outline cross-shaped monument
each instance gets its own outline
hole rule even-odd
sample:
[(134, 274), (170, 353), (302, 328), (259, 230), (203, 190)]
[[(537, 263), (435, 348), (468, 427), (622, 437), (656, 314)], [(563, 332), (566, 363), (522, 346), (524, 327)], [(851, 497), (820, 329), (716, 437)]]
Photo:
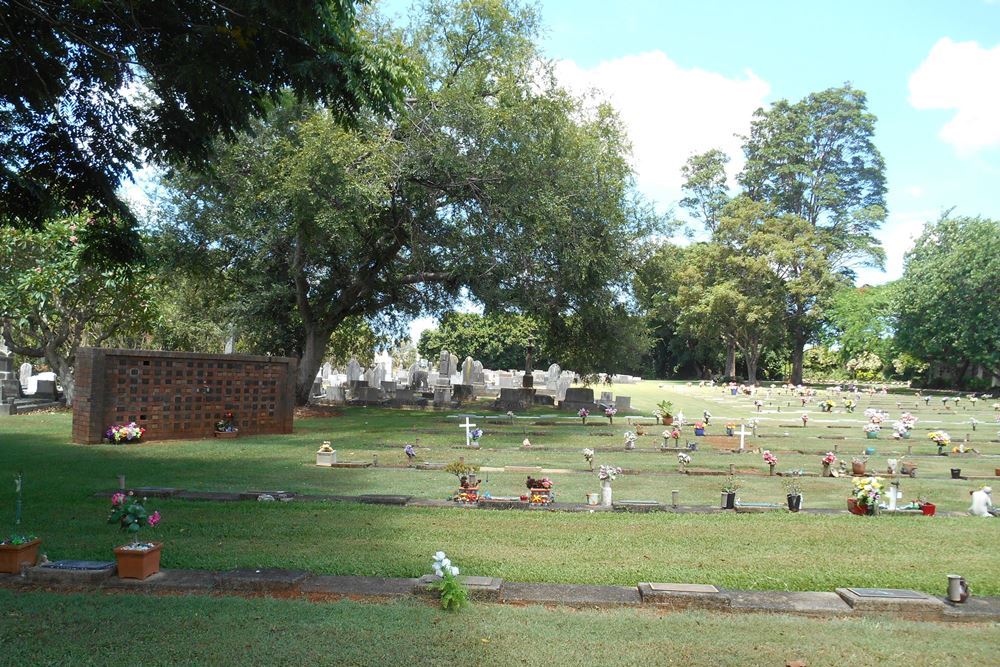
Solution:
[(739, 451), (742, 453), (745, 447), (745, 435), (747, 434), (745, 430), (745, 425), (741, 422), (739, 434), (740, 438)]
[(464, 424), (460, 424), (460, 428), (464, 428), (466, 437), (466, 446), (471, 448), (471, 429), (475, 428), (477, 425), (469, 422), (469, 416), (466, 416)]

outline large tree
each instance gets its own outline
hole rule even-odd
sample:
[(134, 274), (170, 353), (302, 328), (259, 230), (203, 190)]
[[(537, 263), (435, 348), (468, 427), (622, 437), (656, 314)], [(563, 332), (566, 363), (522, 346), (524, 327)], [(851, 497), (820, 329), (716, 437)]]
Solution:
[(345, 129), (328, 110), (287, 101), (235, 142), (220, 145), (213, 175), (180, 169), (169, 184), (176, 194), (165, 216), (165, 228), (199, 269), (211, 268), (238, 285), (232, 306), (242, 330), (277, 321), (291, 334), (285, 351), (299, 354), (298, 400), (304, 403), (331, 336), (349, 317), (365, 317), (378, 332), (397, 329), (408, 316), (446, 311), (462, 291), (492, 312), (513, 311), (535, 316), (558, 347), (550, 352), (585, 373), (623, 348), (615, 333), (640, 330), (626, 300), (631, 248), (652, 216), (634, 200), (627, 142), (620, 120), (605, 106), (592, 108), (560, 89), (535, 47), (536, 14), (516, 3), (484, 1), (428, 4), (406, 41), (420, 75), (403, 112), (389, 124), (371, 117)]
[[(865, 93), (846, 85), (809, 95), (799, 102), (778, 101), (770, 109), (757, 111), (744, 145), (746, 164), (738, 179), (748, 198), (774, 206), (775, 213), (797, 217), (816, 233), (810, 233), (810, 240), (822, 252), (830, 271), (849, 276), (858, 264), (881, 265), (885, 255), (873, 234), (885, 217), (885, 165), (873, 139), (876, 118), (868, 110)], [(801, 382), (804, 346), (816, 337), (820, 323), (817, 305), (826, 294), (819, 288), (830, 283), (830, 279), (814, 280), (817, 263), (805, 274), (799, 272), (797, 260), (785, 265), (786, 275), (796, 283), (788, 292), (787, 321), (792, 365), (791, 382)]]
[(454, 312), (442, 317), (437, 327), (425, 330), (421, 335), (418, 346), (419, 354), (426, 358), (436, 359), (443, 348), (463, 358), (469, 356), (481, 361), (487, 369), (519, 369), (524, 367), (527, 346), (529, 341), (534, 341), (533, 357), (537, 366), (541, 367), (549, 363), (541, 327), (532, 318), (516, 314), (500, 313), (484, 316), (472, 313), (460, 313)]
[(0, 300), (0, 334), (8, 347), (17, 354), (44, 359), (56, 374), (63, 388), (67, 404), (72, 404), (75, 386), (73, 372), (77, 350), (83, 345), (98, 345), (112, 337), (132, 335), (143, 330), (150, 316), (148, 293), (150, 277), (130, 267), (132, 257), (119, 257), (117, 262), (102, 265), (88, 260), (88, 246), (99, 242), (105, 231), (88, 212), (46, 221), (38, 231), (0, 226)]
[(928, 224), (905, 259), (904, 273), (896, 293), (896, 333), (899, 346), (917, 358), (938, 364), (954, 371), (956, 380), (961, 381), (970, 368), (980, 366), (993, 375), (1000, 377), (1000, 311), (996, 306), (997, 281), (1000, 274), (1000, 222), (982, 217), (946, 217)]
[(259, 0), (159, 0), (155, 2), (51, 0), (0, 0), (0, 224), (37, 225), (69, 203), (86, 204), (95, 212), (111, 211), (127, 218), (132, 214), (116, 198), (116, 189), (138, 164), (147, 160), (201, 164), (218, 134), (231, 138), (249, 124), (283, 88), (291, 88), (303, 99), (322, 100), (337, 117), (349, 120), (365, 108), (386, 114), (399, 101), (406, 72), (391, 52), (366, 38), (360, 30), (354, 0), (286, 0), (278, 3)]

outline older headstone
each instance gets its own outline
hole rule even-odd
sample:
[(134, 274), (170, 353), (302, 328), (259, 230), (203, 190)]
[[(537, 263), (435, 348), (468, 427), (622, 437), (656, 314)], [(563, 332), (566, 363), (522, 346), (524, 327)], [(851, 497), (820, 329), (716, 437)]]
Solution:
[(561, 373), (561, 369), (559, 365), (554, 362), (548, 369), (545, 379), (545, 385), (546, 389), (554, 390), (558, 390), (558, 383)]
[(323, 380), (328, 380), (331, 378), (333, 371), (332, 364), (328, 362), (323, 364), (321, 371), (321, 376)]
[(325, 389), (325, 395), (326, 399), (335, 402), (344, 402), (346, 398), (345, 393), (345, 388), (342, 386), (327, 386)]
[(631, 400), (630, 396), (624, 396), (620, 395), (615, 398), (614, 402), (616, 410), (631, 410)]
[(560, 402), (565, 400), (567, 390), (568, 390), (571, 384), (571, 378), (567, 377), (560, 377), (557, 383), (556, 394), (556, 400)]
[(433, 403), (435, 407), (445, 407), (451, 405), (451, 397), (452, 387), (449, 385), (440, 385), (440, 384), (433, 387), (434, 394), (433, 399)]
[(28, 379), (32, 376), (33, 370), (33, 366), (29, 363), (23, 363), (19, 369), (19, 375), (18, 379), (23, 388), (28, 385)]
[(472, 380), (474, 385), (485, 385), (486, 381), (484, 369), (482, 362), (476, 360), (473, 364)]
[(50, 398), (54, 399), (56, 395), (56, 376), (54, 372), (48, 371), (29, 377), (26, 384), (27, 386), (25, 393), (29, 395), (34, 395), (40, 398)]
[(409, 370), (409, 385), (411, 389), (418, 389), (428, 387), (428, 374), (427, 370), (421, 367), (418, 363), (414, 363)]
[(362, 378), (363, 373), (362, 368), (356, 358), (352, 358), (348, 363), (347, 368), (347, 382), (350, 383), (360, 381)]
[(473, 385), (473, 378), (474, 362), (471, 356), (467, 356), (462, 365), (462, 380), (461, 384), (466, 385)]
[(452, 363), (453, 355), (447, 350), (443, 349), (440, 354), (438, 368), (438, 379), (437, 384), (442, 385), (450, 384), (451, 375), (454, 371), (455, 367)]

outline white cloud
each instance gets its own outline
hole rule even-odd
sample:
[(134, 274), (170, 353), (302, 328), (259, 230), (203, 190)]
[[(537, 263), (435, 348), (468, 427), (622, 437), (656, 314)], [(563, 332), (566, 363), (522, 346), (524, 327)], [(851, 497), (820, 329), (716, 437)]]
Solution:
[(942, 38), (934, 45), (926, 58), (909, 78), (909, 102), (914, 108), (955, 110), (955, 114), (939, 131), (941, 139), (952, 145), (963, 155), (982, 148), (1000, 145), (1000, 85), (1000, 44), (988, 50), (975, 42), (954, 42), (948, 38)]
[(748, 133), (753, 112), (764, 104), (764, 98), (770, 93), (770, 85), (747, 69), (744, 78), (727, 78), (721, 74), (700, 69), (684, 69), (661, 51), (653, 51), (602, 62), (586, 70), (570, 60), (558, 61), (555, 71), (560, 82), (579, 94), (595, 88), (619, 111), (631, 138), (639, 188), (647, 195), (661, 201), (676, 199), (682, 182), (680, 170), (690, 155), (717, 147), (731, 155), (730, 176), (742, 166), (741, 141), (734, 135)]

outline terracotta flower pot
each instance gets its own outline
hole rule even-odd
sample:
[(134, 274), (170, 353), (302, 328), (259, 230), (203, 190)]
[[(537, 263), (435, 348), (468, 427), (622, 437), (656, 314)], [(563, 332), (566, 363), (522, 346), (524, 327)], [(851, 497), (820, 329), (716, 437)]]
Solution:
[(858, 504), (856, 499), (852, 497), (847, 500), (849, 513), (861, 516), (874, 514), (874, 507), (869, 508), (863, 505)]
[(666, 415), (662, 417), (662, 424), (665, 425), (672, 425), (674, 420), (672, 416), (668, 415)]
[(866, 475), (866, 463), (852, 463), (852, 471), (854, 475)]
[(160, 559), (162, 543), (155, 542), (152, 548), (145, 550), (139, 550), (131, 549), (125, 546), (115, 548), (114, 552), (116, 556), (118, 576), (120, 578), (143, 580), (154, 574), (158, 573), (160, 569)]
[(36, 562), (41, 540), (37, 538), (23, 544), (17, 545), (10, 544), (0, 545), (0, 573), (19, 574), (23, 564), (30, 566), (34, 566)]

